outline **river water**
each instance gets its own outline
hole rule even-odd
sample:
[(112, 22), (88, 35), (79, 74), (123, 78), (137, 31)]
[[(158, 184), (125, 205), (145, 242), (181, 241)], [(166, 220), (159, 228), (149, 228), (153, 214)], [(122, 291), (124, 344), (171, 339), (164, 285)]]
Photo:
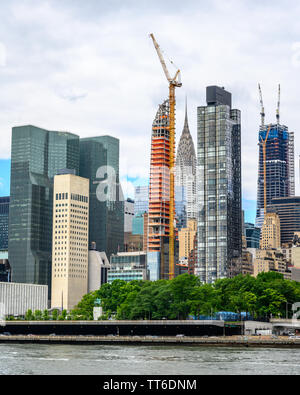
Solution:
[(121, 375), (136, 374), (161, 375), (165, 374), (172, 375), (186, 374), (190, 375), (239, 374), (300, 374), (300, 349), (245, 348), (181, 346), (135, 346), (113, 345), (91, 345), (87, 346), (77, 345), (72, 345), (0, 344), (0, 374), (10, 375), (15, 374), (51, 374), (58, 375), (62, 374), (81, 375), (95, 374), (100, 375)]

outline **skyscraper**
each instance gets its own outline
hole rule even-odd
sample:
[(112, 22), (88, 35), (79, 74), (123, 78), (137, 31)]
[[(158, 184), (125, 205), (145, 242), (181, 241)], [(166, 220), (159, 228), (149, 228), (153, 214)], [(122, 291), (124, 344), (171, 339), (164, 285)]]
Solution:
[(202, 282), (210, 283), (220, 278), (230, 277), (240, 272), (242, 246), (241, 187), (241, 130), (240, 111), (231, 107), (231, 94), (224, 89), (216, 86), (211, 86), (206, 89), (207, 106), (200, 106), (197, 111), (198, 117), (198, 161), (197, 184), (197, 200), (198, 222), (197, 263), (195, 267), (195, 274), (199, 276)]
[(54, 176), (53, 213), (52, 263), (52, 281), (51, 304), (51, 308), (62, 308), (68, 310), (72, 309), (88, 291), (88, 231), (89, 209), (89, 180), (72, 174), (64, 174)]
[(119, 181), (119, 140), (110, 136), (100, 136), (98, 137), (86, 138), (80, 139), (80, 176), (90, 180), (90, 208), (89, 231), (89, 244), (95, 242), (98, 251), (105, 251), (109, 260), (111, 254), (122, 250), (124, 242), (124, 203)]
[(292, 197), (272, 198), (271, 205), (267, 207), (267, 213), (277, 213), (280, 219), (280, 223), (281, 243), (291, 243), (293, 239), (295, 232), (300, 232), (300, 196), (290, 196)]
[[(182, 197), (185, 206), (185, 210), (180, 209), (180, 213), (176, 212), (179, 224), (179, 229), (181, 224), (186, 227), (187, 219), (196, 219), (196, 155), (193, 140), (189, 130), (187, 111), (187, 105), (186, 107), (184, 127), (181, 136), (177, 151), (176, 162), (176, 167), (175, 186), (178, 188), (183, 187)], [(178, 202), (178, 198), (175, 206), (181, 208)], [(182, 216), (186, 216), (186, 218), (181, 218)], [(176, 194), (178, 196), (180, 192)]]
[[(294, 133), (289, 131), (287, 126), (276, 123), (277, 124), (265, 125), (261, 125), (259, 132), (259, 143), (266, 140), (266, 193), (267, 205), (271, 204), (273, 198), (277, 198), (295, 196), (294, 168)], [(261, 227), (263, 222), (264, 212), (264, 166), (263, 147), (260, 143), (259, 154), (258, 179), (257, 194), (257, 205), (256, 226)], [(268, 136), (267, 134), (269, 127), (270, 129)]]
[(162, 238), (169, 235), (169, 204), (170, 198), (169, 194), (170, 184), (170, 178), (169, 159), (170, 151), (169, 128), (169, 101), (165, 100), (159, 107), (153, 123), (152, 130), (151, 155), (150, 181), (149, 194), (149, 223), (148, 246), (148, 251), (161, 252), (161, 244)]
[(8, 249), (8, 232), (9, 212), (9, 206), (10, 198), (8, 197), (0, 197), (0, 251), (7, 251)]
[[(150, 177), (149, 198), (148, 253), (148, 264), (150, 272), (150, 280), (164, 279), (168, 279), (170, 274), (169, 243), (170, 198), (170, 148), (169, 117), (170, 113), (169, 100), (165, 100), (159, 107), (152, 126), (151, 157)], [(178, 243), (175, 239), (174, 246), (175, 263), (178, 261)], [(174, 276), (178, 275), (178, 268), (175, 264)]]
[(12, 270), (12, 281), (16, 282), (36, 284), (51, 284), (52, 213), (53, 185), (53, 179), (58, 170), (66, 168), (74, 169), (78, 175), (79, 167), (79, 136), (69, 133), (50, 131), (30, 126), (14, 127), (12, 133), (11, 166), (11, 190), (9, 220), (9, 259)]

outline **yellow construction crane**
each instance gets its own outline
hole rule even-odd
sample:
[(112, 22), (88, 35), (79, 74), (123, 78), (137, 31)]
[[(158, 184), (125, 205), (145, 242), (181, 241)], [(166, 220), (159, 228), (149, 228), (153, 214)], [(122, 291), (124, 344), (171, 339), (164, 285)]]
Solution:
[(175, 95), (175, 87), (182, 87), (180, 72), (178, 69), (173, 79), (170, 75), (163, 57), (159, 46), (155, 39), (153, 34), (150, 34), (164, 72), (167, 79), (169, 83), (169, 104), (170, 108), (169, 123), (170, 145), (170, 157), (169, 161), (170, 173), (170, 203), (169, 210), (170, 208), (169, 227), (169, 279), (173, 279), (175, 275), (174, 254), (174, 244), (175, 240), (174, 223), (175, 218), (174, 214), (175, 210), (174, 187), (174, 176), (175, 154), (175, 102), (176, 104)]

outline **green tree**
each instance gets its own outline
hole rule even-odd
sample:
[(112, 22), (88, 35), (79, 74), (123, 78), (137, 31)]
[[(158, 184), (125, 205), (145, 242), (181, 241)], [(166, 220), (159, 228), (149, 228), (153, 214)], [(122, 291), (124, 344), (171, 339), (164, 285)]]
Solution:
[(34, 316), (32, 311), (30, 308), (25, 314), (25, 319), (26, 321), (30, 321), (34, 320)]

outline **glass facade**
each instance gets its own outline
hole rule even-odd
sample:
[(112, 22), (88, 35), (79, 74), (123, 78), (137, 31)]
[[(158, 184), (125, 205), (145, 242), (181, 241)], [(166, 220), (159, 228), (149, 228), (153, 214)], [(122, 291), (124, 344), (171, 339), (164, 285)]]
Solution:
[[(202, 282), (211, 283), (220, 278), (230, 277), (236, 274), (234, 269), (236, 262), (241, 258), (242, 241), (241, 194), (241, 133), (240, 110), (232, 110), (229, 104), (222, 104), (222, 94), (226, 93), (224, 103), (228, 103), (228, 96), (229, 92), (217, 87), (219, 91), (218, 101), (211, 100), (208, 106), (198, 107), (198, 141), (197, 192), (198, 230), (198, 245), (197, 262), (195, 268), (195, 274), (199, 276)], [(207, 87), (207, 96), (211, 93)]]
[(255, 225), (250, 223), (245, 223), (244, 228), (244, 232), (246, 239), (247, 244), (247, 248), (252, 248), (259, 249), (260, 247), (260, 229), (259, 227), (255, 227)]
[(108, 282), (110, 283), (117, 279), (123, 280), (128, 282), (135, 280), (144, 280), (148, 279), (147, 262), (146, 253), (137, 253), (126, 253), (112, 254), (110, 262), (111, 266), (108, 272)]
[[(266, 191), (267, 205), (271, 204), (273, 198), (277, 198), (293, 196), (295, 195), (294, 169), (294, 132), (289, 132), (287, 126), (272, 123), (266, 143)], [(263, 147), (260, 143), (259, 152), (258, 181), (257, 194), (257, 205), (256, 226), (261, 226), (263, 222), (264, 196), (264, 168)], [(259, 143), (265, 141), (269, 125), (260, 126), (259, 137)]]
[(281, 243), (291, 243), (293, 239), (295, 232), (300, 232), (300, 196), (290, 196), (292, 197), (278, 198), (272, 198), (271, 205), (267, 207), (267, 212), (274, 212), (278, 214), (280, 221), (280, 235)]
[(8, 197), (0, 197), (0, 251), (7, 251), (8, 249), (8, 231), (9, 211), (9, 204), (10, 198)]
[(142, 213), (148, 212), (149, 204), (149, 187), (147, 186), (136, 186), (135, 189), (135, 195), (134, 202), (135, 200), (135, 205), (134, 209), (135, 215)]
[(74, 134), (44, 130), (30, 125), (13, 128), (12, 133), (11, 166), (11, 190), (9, 220), (9, 241), (8, 245), (9, 259), (12, 269), (12, 280), (15, 282), (50, 285), (51, 279), (52, 218), (53, 184), (54, 175), (62, 168), (74, 169), (78, 175), (79, 169), (79, 137)]
[(89, 230), (89, 244), (95, 242), (98, 251), (105, 251), (108, 258), (112, 254), (122, 250), (124, 242), (124, 203), (119, 182), (119, 140), (109, 136), (101, 136), (97, 137), (80, 139), (80, 176), (90, 180), (90, 207)]
[(135, 235), (143, 235), (144, 233), (144, 214), (140, 213), (141, 214), (136, 214), (133, 219), (132, 224), (132, 234)]

